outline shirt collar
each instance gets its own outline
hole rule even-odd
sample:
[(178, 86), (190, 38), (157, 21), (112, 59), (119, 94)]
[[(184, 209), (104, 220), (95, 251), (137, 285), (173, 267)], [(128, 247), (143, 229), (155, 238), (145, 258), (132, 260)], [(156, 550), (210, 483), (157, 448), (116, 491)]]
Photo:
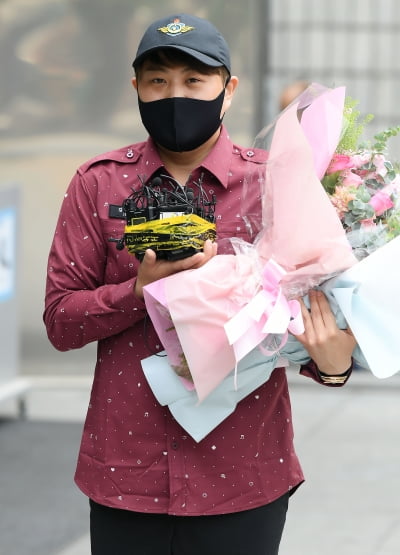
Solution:
[[(222, 125), (220, 135), (216, 143), (203, 161), (201, 167), (205, 169), (217, 178), (223, 187), (227, 189), (231, 163), (232, 151), (232, 143), (227, 132), (226, 128)], [(157, 171), (164, 167), (153, 139), (150, 136), (146, 142), (145, 141), (141, 160), (139, 173), (145, 176), (148, 181)]]

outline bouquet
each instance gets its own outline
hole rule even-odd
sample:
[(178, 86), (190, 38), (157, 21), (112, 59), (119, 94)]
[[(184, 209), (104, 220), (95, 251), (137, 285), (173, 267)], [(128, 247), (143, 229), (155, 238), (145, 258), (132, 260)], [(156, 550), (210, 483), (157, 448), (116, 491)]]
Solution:
[[(326, 172), (340, 138), (344, 101), (344, 88), (329, 89), (314, 84), (280, 115), (262, 137), (272, 137), (266, 169), (262, 180), (249, 177), (248, 182), (260, 182), (262, 186), (263, 208), (259, 215), (260, 231), (253, 245), (240, 240), (234, 241), (236, 255), (218, 255), (201, 268), (176, 274), (145, 287), (144, 292), (147, 309), (171, 362), (166, 359), (151, 357), (142, 361), (144, 372), (159, 402), (168, 406), (178, 421), (198, 441), (234, 410), (237, 402), (268, 379), (277, 365), (304, 364), (310, 357), (290, 333), (301, 333), (301, 315), (296, 297), (305, 293), (312, 287), (354, 265), (357, 261), (346, 238), (346, 234), (320, 181)], [(190, 378), (177, 376), (170, 365), (181, 366), (183, 358), (190, 372)]]
[(400, 301), (397, 290), (400, 279), (398, 222), (398, 186), (397, 169), (386, 159), (385, 141), (398, 130), (389, 130), (378, 137), (373, 146), (358, 146), (356, 141), (363, 127), (354, 121), (355, 112), (345, 106), (345, 88), (328, 89), (314, 83), (278, 117), (276, 121), (257, 136), (256, 145), (268, 149), (269, 155), (263, 176), (250, 176), (244, 181), (250, 184), (260, 183), (263, 203), (260, 214), (246, 214), (246, 190), (243, 195), (244, 216), (260, 229), (253, 245), (239, 239), (232, 240), (235, 255), (217, 255), (201, 268), (175, 274), (145, 287), (144, 292), (147, 309), (167, 354), (165, 358), (153, 356), (142, 361), (144, 373), (158, 401), (168, 406), (178, 421), (198, 442), (235, 409), (237, 402), (266, 381), (277, 366), (306, 363), (310, 356), (294, 336), (301, 332), (302, 321), (296, 297), (306, 295), (311, 287), (320, 287), (328, 296), (339, 327), (350, 327), (359, 343), (352, 355), (360, 365), (367, 367), (378, 377), (389, 377), (400, 370), (400, 338), (398, 320)]
[(345, 102), (345, 119), (347, 117), (344, 133), (323, 179), (322, 183), (334, 206), (345, 230), (349, 241), (357, 258), (361, 260), (400, 234), (400, 177), (397, 166), (387, 159), (387, 140), (399, 133), (400, 127), (390, 128), (376, 135), (374, 143), (356, 144), (364, 126), (373, 116), (368, 116), (359, 124), (359, 112), (355, 110), (356, 102), (349, 98)]

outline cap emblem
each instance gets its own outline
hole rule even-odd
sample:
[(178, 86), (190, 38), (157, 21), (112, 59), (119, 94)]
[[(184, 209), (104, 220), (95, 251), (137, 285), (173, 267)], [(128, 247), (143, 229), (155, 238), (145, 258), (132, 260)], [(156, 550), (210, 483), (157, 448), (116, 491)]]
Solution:
[(175, 36), (191, 31), (195, 29), (195, 27), (191, 26), (189, 26), (181, 22), (179, 18), (175, 18), (174, 21), (170, 23), (166, 26), (161, 27), (157, 29), (159, 31), (170, 36)]

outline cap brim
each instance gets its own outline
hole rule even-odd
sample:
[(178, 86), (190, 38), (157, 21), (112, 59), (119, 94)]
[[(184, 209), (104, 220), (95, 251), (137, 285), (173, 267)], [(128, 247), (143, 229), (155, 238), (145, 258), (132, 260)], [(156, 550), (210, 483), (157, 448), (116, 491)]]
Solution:
[(162, 49), (173, 49), (181, 51), (187, 54), (201, 62), (206, 65), (212, 67), (226, 67), (226, 68), (230, 74), (230, 70), (226, 66), (219, 61), (215, 59), (197, 51), (190, 48), (185, 47), (176, 45), (161, 45), (147, 50), (138, 56), (134, 61), (132, 65), (135, 67), (146, 57), (152, 52)]

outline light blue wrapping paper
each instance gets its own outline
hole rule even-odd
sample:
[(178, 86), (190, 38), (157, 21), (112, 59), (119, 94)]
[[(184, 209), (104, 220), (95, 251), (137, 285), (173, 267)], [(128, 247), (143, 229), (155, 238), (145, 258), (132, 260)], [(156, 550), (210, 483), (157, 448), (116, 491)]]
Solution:
[[(358, 346), (353, 356), (359, 364), (369, 369), (377, 378), (387, 378), (392, 376), (400, 370), (400, 296), (399, 292), (400, 280), (400, 236), (386, 244), (338, 276), (329, 280), (320, 287), (327, 295), (340, 327), (350, 327), (357, 341)], [(342, 325), (341, 319), (348, 323)], [(340, 312), (335, 309), (335, 305), (339, 308)]]
[(198, 442), (200, 441), (235, 410), (237, 403), (269, 379), (272, 372), (277, 365), (303, 364), (310, 359), (307, 352), (294, 337), (289, 335), (289, 339), (279, 354), (268, 357), (257, 347), (242, 359), (238, 364), (236, 381), (234, 369), (200, 404), (195, 390), (189, 391), (169, 365), (167, 357), (154, 355), (142, 360), (142, 367), (147, 380), (156, 398), (161, 405), (168, 405), (171, 412), (179, 424)]

